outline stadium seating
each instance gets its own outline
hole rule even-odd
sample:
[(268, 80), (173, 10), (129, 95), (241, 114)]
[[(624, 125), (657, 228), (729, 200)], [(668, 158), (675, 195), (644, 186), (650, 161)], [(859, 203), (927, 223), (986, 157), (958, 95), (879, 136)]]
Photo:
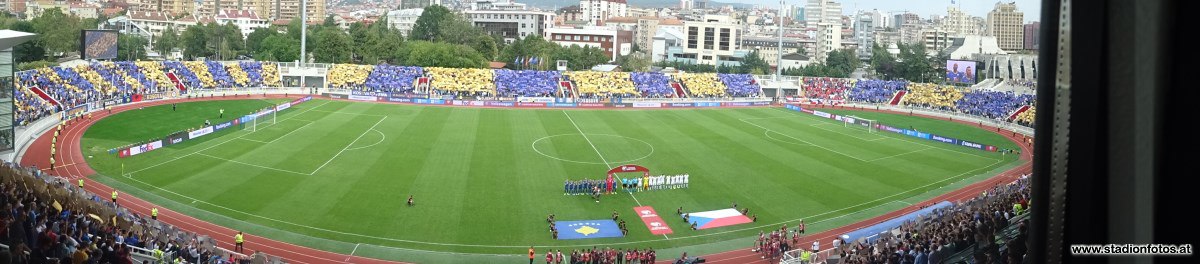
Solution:
[(424, 71), (421, 67), (407, 66), (399, 66), (382, 64), (374, 67), (373, 71), (370, 72), (365, 80), (365, 86), (366, 90), (378, 92), (405, 93), (410, 93), (415, 89), (414, 82), (419, 78), (424, 75)]
[(235, 87), (236, 83), (234, 79), (226, 69), (226, 67), (220, 63), (215, 61), (206, 61), (204, 62), (211, 74), (214, 81), (218, 88), (226, 88)]
[(1035, 97), (1031, 95), (1017, 95), (1011, 92), (987, 91), (972, 91), (963, 94), (963, 97), (957, 101), (955, 106), (959, 112), (993, 119), (1002, 118), (1006, 118), (1018, 108), (1032, 103)]
[(1015, 121), (1020, 124), (1027, 126), (1032, 127), (1034, 123), (1036, 114), (1036, 107), (1030, 107), (1029, 109), (1023, 112), (1018, 115)]
[(361, 88), (370, 72), (373, 70), (374, 66), (370, 65), (336, 64), (329, 69), (327, 76), (327, 82), (331, 88), (349, 89), (356, 88)]
[(278, 66), (276, 63), (262, 63), (261, 66), (262, 69), (261, 74), (263, 79), (262, 83), (266, 86), (276, 87), (281, 86), (281, 78)]
[(22, 126), (26, 125), (30, 122), (49, 115), (54, 112), (53, 106), (49, 103), (43, 100), (37, 95), (26, 87), (22, 86), (17, 89), (14, 93), (13, 103), (16, 110), (13, 121), (15, 125)]
[(911, 106), (915, 106), (948, 111), (954, 111), (955, 102), (964, 97), (963, 93), (952, 86), (923, 83), (914, 83), (908, 85), (910, 92), (906, 97), (904, 104)]
[(854, 83), (853, 88), (849, 90), (849, 99), (853, 101), (873, 103), (882, 103), (889, 102), (897, 91), (905, 90), (909, 83), (902, 81), (865, 80), (860, 80)]
[(251, 79), (247, 70), (243, 68), (241, 62), (223, 65), (224, 70), (228, 74), (234, 85), (241, 87), (248, 87), (251, 83)]
[(689, 92), (690, 95), (694, 97), (711, 97), (724, 96), (727, 89), (724, 84), (720, 81), (715, 73), (681, 73), (676, 76), (681, 81)]
[(188, 89), (196, 89), (203, 88), (203, 84), (198, 76), (189, 67), (185, 66), (183, 62), (175, 61), (163, 61), (164, 70), (175, 73), (180, 80)]
[(853, 87), (857, 87), (855, 80), (849, 79), (822, 77), (804, 77), (802, 85), (805, 97), (814, 99), (833, 100), (845, 100), (846, 92)]
[(496, 91), (493, 72), (489, 69), (444, 68), (436, 67), (432, 67), (423, 69), (432, 77), (432, 88), (442, 91), (456, 93), (473, 93), (483, 95), (494, 95)]
[(573, 71), (566, 74), (569, 80), (573, 82), (579, 96), (630, 96), (638, 94), (634, 84), (630, 79), (630, 74), (626, 72), (606, 72), (584, 71)]
[(669, 76), (659, 72), (633, 72), (631, 75), (631, 79), (637, 90), (642, 96), (649, 97), (668, 97), (673, 96), (675, 92), (669, 85), (671, 80)]
[(494, 72), (494, 81), (496, 85), (497, 92), (502, 96), (552, 96), (557, 92), (558, 86), (558, 81), (562, 76), (556, 71), (517, 70), (499, 69)]
[(198, 78), (201, 85), (198, 87), (209, 88), (216, 88), (217, 84), (214, 78), (212, 72), (208, 68), (208, 64), (202, 61), (190, 61), (182, 63)]
[[(232, 263), (252, 263), (244, 256), (232, 256), (216, 246), (215, 238), (194, 234), (135, 213), (121, 206), (115, 206), (96, 195), (81, 190), (66, 179), (44, 173), (35, 168), (22, 168), (10, 162), (4, 162), (0, 167), (0, 200), (5, 201), (8, 208), (0, 217), (0, 222), (9, 223), (5, 228), (6, 234), (1, 242), (16, 253), (2, 258), (8, 264), (10, 256), (17, 263), (43, 263), (48, 259), (54, 263), (100, 263), (148, 263), (155, 260), (145, 254), (156, 249), (162, 251), (162, 260), (154, 263), (184, 263), (183, 257), (189, 258), (188, 263)], [(66, 261), (77, 255), (71, 250), (85, 251), (89, 261)]]
[(743, 97), (758, 96), (762, 89), (752, 75), (748, 74), (718, 74), (718, 76), (721, 81), (726, 87), (726, 94), (730, 96), (739, 97)]
[[(236, 63), (236, 67), (228, 67), (231, 74), (235, 76), (235, 81), (236, 81), (244, 86), (253, 87), (263, 86), (267, 83), (264, 77), (264, 63), (256, 61), (240, 61)], [(237, 79), (240, 74), (234, 73), (235, 69), (243, 71), (245, 75), (245, 81)], [(276, 72), (274, 77), (278, 77)]]

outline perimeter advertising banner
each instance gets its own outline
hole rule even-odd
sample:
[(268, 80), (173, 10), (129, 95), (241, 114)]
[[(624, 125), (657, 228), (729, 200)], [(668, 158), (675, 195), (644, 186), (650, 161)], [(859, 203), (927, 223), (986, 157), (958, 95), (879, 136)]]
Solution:
[(190, 139), (194, 139), (211, 133), (215, 131), (214, 130), (212, 126), (208, 126), (197, 130), (192, 131), (188, 133), (188, 138)]
[(658, 108), (662, 107), (662, 103), (652, 102), (634, 102), (636, 103), (632, 103), (632, 107), (637, 108)]
[[(876, 127), (880, 130), (928, 140), (943, 142), (981, 150), (994, 152), (998, 150), (998, 147), (971, 142), (933, 134), (910, 129), (901, 129), (877, 123)], [(869, 126), (869, 122), (862, 120), (844, 116), (840, 116), (824, 112), (814, 110), (810, 112), (816, 116), (842, 121), (846, 121), (865, 126)], [(789, 105), (784, 106), (789, 109), (808, 112), (808, 109), (803, 109), (799, 106)]]
[(166, 136), (159, 140), (144, 144), (118, 150), (110, 150), (110, 153), (114, 151), (122, 158), (139, 154), (161, 148), (167, 145), (177, 144), (183, 141), (193, 139), (210, 134), (214, 132), (232, 127), (236, 125), (251, 121), (262, 115), (268, 114), (280, 110), (289, 108), (292, 106), (311, 100), (312, 96), (308, 96), (296, 99), (289, 103), (278, 105), (261, 112), (244, 116), (233, 120), (220, 123), (214, 126), (209, 126), (196, 130), (185, 132), (179, 132)]
[(351, 100), (364, 101), (376, 101), (378, 97), (372, 96), (355, 95), (351, 95), (347, 97)]

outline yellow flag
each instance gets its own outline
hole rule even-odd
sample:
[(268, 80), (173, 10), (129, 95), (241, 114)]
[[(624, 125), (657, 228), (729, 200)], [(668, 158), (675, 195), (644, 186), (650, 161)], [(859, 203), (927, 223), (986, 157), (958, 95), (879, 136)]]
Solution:
[(52, 204), (52, 207), (56, 209), (57, 211), (61, 213), (63, 209), (62, 210), (62, 205), (56, 200), (54, 200)]

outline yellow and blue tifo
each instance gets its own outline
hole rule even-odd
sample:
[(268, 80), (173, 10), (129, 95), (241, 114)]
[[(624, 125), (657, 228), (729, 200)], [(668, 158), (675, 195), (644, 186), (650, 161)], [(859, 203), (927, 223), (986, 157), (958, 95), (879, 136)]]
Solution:
[(583, 221), (559, 221), (555, 222), (555, 227), (559, 231), (558, 240), (564, 240), (597, 238), (624, 237), (616, 222), (609, 220), (585, 220)]

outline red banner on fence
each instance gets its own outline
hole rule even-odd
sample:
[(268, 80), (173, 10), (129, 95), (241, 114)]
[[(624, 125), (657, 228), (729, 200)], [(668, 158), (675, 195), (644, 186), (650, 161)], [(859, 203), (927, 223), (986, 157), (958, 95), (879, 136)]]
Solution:
[(639, 207), (634, 207), (634, 210), (642, 221), (643, 221), (652, 234), (657, 235), (664, 235), (673, 233), (670, 227), (659, 217), (654, 209), (649, 206), (641, 206)]

